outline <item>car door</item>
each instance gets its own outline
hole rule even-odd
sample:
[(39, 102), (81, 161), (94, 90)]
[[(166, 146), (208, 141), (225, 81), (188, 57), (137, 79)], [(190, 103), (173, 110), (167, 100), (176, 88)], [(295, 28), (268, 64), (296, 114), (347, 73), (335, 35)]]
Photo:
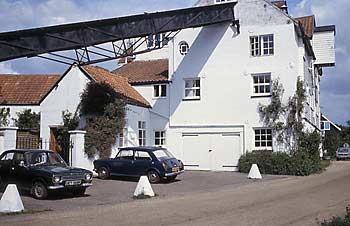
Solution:
[(13, 183), (14, 181), (13, 175), (12, 172), (12, 163), (14, 155), (14, 152), (7, 152), (0, 156), (0, 175), (4, 183)]
[(32, 177), (31, 177), (29, 169), (25, 166), (25, 157), (23, 152), (17, 152), (14, 154), (12, 170), (13, 178), (15, 183), (22, 188), (29, 188), (31, 187), (31, 183)]
[(134, 161), (134, 151), (130, 149), (122, 149), (124, 150), (120, 150), (116, 157), (111, 163), (111, 173), (115, 175), (126, 175), (133, 176), (134, 174), (133, 170), (132, 169), (132, 165)]
[(145, 175), (148, 170), (149, 169), (152, 162), (152, 159), (150, 155), (147, 151), (135, 151), (135, 160), (133, 164), (133, 169), (136, 175), (140, 176)]

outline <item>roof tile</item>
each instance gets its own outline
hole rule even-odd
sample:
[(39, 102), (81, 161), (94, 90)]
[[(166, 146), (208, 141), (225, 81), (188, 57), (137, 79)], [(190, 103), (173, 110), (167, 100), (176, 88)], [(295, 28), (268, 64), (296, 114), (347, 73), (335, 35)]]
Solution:
[(306, 36), (311, 39), (313, 36), (315, 25), (315, 19), (314, 15), (310, 15), (312, 16), (308, 16), (297, 18), (296, 19), (302, 26), (304, 30)]

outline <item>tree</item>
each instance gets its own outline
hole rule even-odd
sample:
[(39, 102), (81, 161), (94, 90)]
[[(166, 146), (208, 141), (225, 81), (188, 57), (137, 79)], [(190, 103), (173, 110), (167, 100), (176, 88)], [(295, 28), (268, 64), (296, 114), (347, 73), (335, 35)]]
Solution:
[(18, 117), (17, 119), (14, 119), (15, 125), (20, 129), (27, 129), (40, 130), (40, 113), (32, 112), (32, 110), (31, 109), (27, 109), (20, 112), (16, 113)]
[(8, 108), (0, 108), (0, 127), (7, 126), (8, 126), (10, 121), (9, 122), (10, 114), (10, 109)]

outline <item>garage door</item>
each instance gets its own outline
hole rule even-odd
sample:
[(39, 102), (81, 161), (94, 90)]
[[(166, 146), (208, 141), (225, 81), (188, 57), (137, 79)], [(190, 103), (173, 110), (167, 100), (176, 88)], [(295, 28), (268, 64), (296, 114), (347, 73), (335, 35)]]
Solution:
[(182, 145), (183, 155), (183, 160), (187, 169), (194, 170), (203, 170), (226, 171), (232, 171), (236, 170), (238, 165), (238, 161), (242, 153), (241, 146), (241, 137), (239, 133), (217, 133), (211, 134), (207, 133), (198, 133), (194, 134), (184, 133), (182, 137), (183, 139)]

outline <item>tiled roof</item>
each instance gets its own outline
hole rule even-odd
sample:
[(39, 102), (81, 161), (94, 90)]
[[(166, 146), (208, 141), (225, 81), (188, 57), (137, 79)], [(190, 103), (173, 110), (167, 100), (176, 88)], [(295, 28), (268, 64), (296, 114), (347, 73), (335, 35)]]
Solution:
[(297, 18), (295, 19), (299, 22), (300, 22), (304, 30), (306, 36), (311, 39), (313, 36), (315, 25), (315, 19), (314, 15), (310, 15), (312, 16), (308, 16)]
[(12, 104), (25, 105), (40, 104), (41, 100), (46, 96), (51, 89), (61, 77), (61, 75), (18, 75), (0, 74), (0, 104)]
[(97, 82), (105, 82), (112, 86), (115, 90), (118, 93), (127, 98), (128, 98), (129, 103), (137, 105), (144, 107), (150, 107), (150, 105), (147, 100), (132, 87), (128, 82), (127, 78), (122, 77), (112, 73), (105, 69), (100, 67), (88, 65), (86, 65), (81, 67), (91, 78)]
[(168, 59), (157, 59), (159, 60), (139, 61), (134, 61), (123, 66), (113, 71), (112, 73), (122, 76), (128, 79), (130, 84), (136, 85), (137, 84), (142, 84), (162, 82), (168, 82)]

